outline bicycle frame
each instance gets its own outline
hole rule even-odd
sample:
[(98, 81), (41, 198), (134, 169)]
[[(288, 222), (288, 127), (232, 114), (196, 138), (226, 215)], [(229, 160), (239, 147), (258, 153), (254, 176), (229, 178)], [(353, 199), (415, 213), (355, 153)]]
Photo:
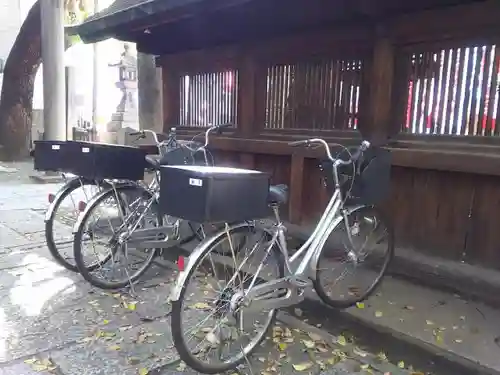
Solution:
[[(248, 288), (247, 292), (237, 292), (233, 297), (232, 301), (240, 299), (247, 301), (249, 309), (260, 311), (266, 309), (287, 307), (301, 302), (305, 297), (302, 289), (312, 286), (312, 281), (316, 276), (316, 270), (321, 252), (329, 236), (343, 220), (348, 224), (347, 218), (349, 214), (364, 206), (359, 205), (350, 207), (344, 207), (336, 169), (339, 164), (333, 163), (336, 189), (313, 232), (308, 239), (297, 251), (293, 256), (289, 257), (285, 234), (286, 228), (279, 218), (277, 207), (275, 207), (276, 222), (274, 226), (265, 225), (260, 227), (272, 237), (265, 251), (265, 257), (268, 257), (273, 247), (277, 244), (284, 257), (285, 261), (285, 277), (275, 280), (271, 280), (257, 286)], [(191, 255), (185, 270), (181, 274), (171, 293), (171, 300), (176, 301), (180, 298), (180, 294), (185, 281), (196, 261), (206, 250), (222, 238), (227, 233), (240, 227), (244, 227), (249, 224), (239, 224), (223, 230), (197, 247)], [(264, 265), (265, 259), (258, 267), (254, 274), (250, 285), (253, 285)], [(300, 259), (302, 259), (296, 268), (292, 266)], [(241, 264), (235, 275), (243, 268)], [(348, 230), (349, 241), (351, 241), (351, 235)], [(288, 291), (283, 295), (284, 290)]]

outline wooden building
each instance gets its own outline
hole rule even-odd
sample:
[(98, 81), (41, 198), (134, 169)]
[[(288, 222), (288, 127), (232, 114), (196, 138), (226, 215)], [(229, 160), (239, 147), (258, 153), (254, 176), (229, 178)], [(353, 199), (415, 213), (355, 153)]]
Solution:
[(454, 260), (500, 269), (500, 124), (495, 124), (499, 111), (500, 25), (500, 2), (496, 0), (377, 0), (154, 0), (142, 3), (135, 0), (118, 0), (111, 7), (79, 26), (78, 31), (84, 41), (92, 42), (111, 37), (136, 42), (139, 51), (156, 55), (163, 74), (164, 129), (180, 124), (184, 135), (196, 134), (208, 122), (232, 122), (236, 125), (226, 134), (211, 139), (217, 163), (245, 166), (271, 172), (274, 183), (289, 183), (291, 194), (287, 215), (291, 222), (307, 226), (315, 221), (327, 202), (328, 196), (322, 187), (317, 159), (323, 155), (315, 151), (293, 149), (286, 145), (291, 140), (314, 136), (323, 137), (332, 143), (357, 144), (361, 136), (369, 140), (382, 141), (392, 137), (393, 164), (392, 197), (385, 205), (394, 219), (398, 247)]

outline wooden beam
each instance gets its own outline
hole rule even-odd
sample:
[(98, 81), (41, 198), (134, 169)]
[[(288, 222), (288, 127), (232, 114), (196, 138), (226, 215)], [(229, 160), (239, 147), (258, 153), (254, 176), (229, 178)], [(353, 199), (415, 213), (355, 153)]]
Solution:
[(302, 215), (302, 209), (304, 177), (304, 155), (292, 154), (291, 163), (290, 189), (289, 210), (289, 219), (292, 223), (299, 224), (301, 223)]

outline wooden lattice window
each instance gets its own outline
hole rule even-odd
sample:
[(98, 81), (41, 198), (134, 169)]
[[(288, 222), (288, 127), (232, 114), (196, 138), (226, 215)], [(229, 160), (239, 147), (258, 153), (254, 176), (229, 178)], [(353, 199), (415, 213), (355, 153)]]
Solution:
[(500, 52), (496, 45), (488, 45), (445, 49), (408, 54), (405, 56), (407, 69), (407, 96), (404, 121), (402, 128), (402, 132), (414, 134), (458, 135), (467, 136), (491, 136), (500, 134), (499, 124), (496, 123), (499, 110)]
[(238, 88), (238, 71), (232, 71), (216, 72), (183, 76), (180, 80), (180, 125), (192, 127), (205, 127), (213, 125), (218, 125), (230, 123), (236, 126), (237, 122)]
[(342, 129), (357, 129), (362, 72), (362, 62), (358, 60), (328, 60), (323, 61), (271, 66), (268, 70), (266, 109), (266, 129), (319, 129), (323, 130)]

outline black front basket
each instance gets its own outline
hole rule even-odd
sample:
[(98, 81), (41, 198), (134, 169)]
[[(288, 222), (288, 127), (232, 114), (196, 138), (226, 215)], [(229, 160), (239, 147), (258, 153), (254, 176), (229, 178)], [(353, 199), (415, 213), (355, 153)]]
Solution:
[[(389, 196), (390, 190), (391, 163), (392, 161), (391, 152), (386, 149), (373, 147), (364, 152), (362, 160), (354, 164), (341, 166), (338, 169), (339, 179), (341, 191), (346, 203), (351, 205), (356, 204), (374, 205), (383, 201)], [(334, 183), (332, 162), (328, 160), (320, 162), (320, 168), (323, 173), (325, 185), (332, 194), (335, 189)], [(336, 156), (343, 160), (347, 160), (348, 155), (345, 151)]]

